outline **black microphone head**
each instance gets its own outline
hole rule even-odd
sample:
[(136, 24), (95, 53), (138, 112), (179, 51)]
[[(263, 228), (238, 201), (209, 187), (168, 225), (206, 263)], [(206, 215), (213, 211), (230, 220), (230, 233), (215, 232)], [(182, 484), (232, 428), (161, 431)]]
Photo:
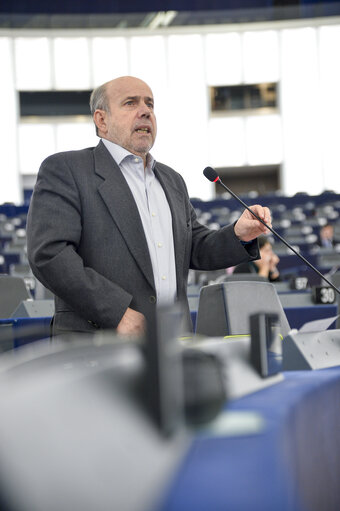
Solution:
[(216, 171), (211, 167), (206, 167), (203, 172), (204, 175), (208, 180), (212, 182), (216, 182), (219, 178), (219, 177)]

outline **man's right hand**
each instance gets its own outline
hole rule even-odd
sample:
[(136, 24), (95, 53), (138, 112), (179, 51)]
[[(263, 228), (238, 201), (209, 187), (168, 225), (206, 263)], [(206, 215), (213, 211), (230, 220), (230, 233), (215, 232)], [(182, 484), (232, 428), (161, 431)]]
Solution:
[(127, 309), (118, 325), (116, 330), (118, 334), (123, 335), (137, 335), (139, 336), (144, 334), (146, 325), (145, 318), (143, 314), (128, 307)]

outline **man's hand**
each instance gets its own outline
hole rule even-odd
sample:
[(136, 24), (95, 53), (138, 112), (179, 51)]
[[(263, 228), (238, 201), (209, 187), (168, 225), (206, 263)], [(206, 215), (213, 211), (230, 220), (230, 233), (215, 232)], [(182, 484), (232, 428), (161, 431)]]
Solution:
[(144, 315), (128, 307), (127, 309), (118, 325), (116, 330), (119, 335), (135, 335), (139, 336), (145, 334), (145, 328), (146, 324)]
[[(236, 223), (234, 227), (235, 234), (240, 240), (245, 241), (250, 241), (262, 234), (266, 234), (270, 231), (260, 222), (246, 209), (245, 209), (241, 216)], [(267, 207), (263, 207), (259, 205), (254, 205), (249, 208), (260, 218), (271, 227), (271, 217), (269, 209)]]

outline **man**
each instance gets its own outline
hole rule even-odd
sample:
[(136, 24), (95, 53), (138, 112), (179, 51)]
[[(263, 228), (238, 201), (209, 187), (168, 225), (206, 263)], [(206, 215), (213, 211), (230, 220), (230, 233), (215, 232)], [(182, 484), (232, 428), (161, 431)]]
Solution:
[(318, 243), (320, 247), (331, 248), (335, 247), (336, 244), (334, 238), (334, 230), (333, 225), (332, 225), (328, 223), (321, 227), (319, 235), (319, 239)]
[[(97, 134), (101, 139), (97, 147), (51, 155), (42, 163), (32, 198), (27, 221), (28, 255), (34, 275), (55, 294), (54, 333), (66, 331), (90, 332), (100, 328), (116, 328), (119, 334), (143, 334), (147, 322), (153, 317), (157, 303), (167, 303), (179, 300), (184, 303), (185, 314), (189, 324), (190, 317), (186, 292), (188, 268), (209, 270), (222, 268), (258, 258), (258, 250), (255, 238), (267, 230), (246, 210), (235, 224), (217, 231), (211, 231), (198, 223), (195, 213), (190, 203), (185, 184), (180, 174), (153, 159), (149, 152), (154, 142), (157, 132), (153, 95), (148, 85), (139, 79), (127, 76), (113, 80), (94, 90), (90, 103)], [(254, 209), (261, 218), (270, 223), (269, 209), (254, 205)]]

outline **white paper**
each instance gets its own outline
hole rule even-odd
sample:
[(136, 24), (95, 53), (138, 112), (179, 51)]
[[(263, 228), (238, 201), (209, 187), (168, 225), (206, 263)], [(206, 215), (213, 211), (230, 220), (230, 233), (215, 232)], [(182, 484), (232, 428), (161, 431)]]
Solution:
[(305, 323), (300, 329), (299, 332), (318, 332), (327, 330), (332, 324), (332, 323), (338, 319), (340, 315), (336, 315), (336, 316), (328, 318), (326, 318)]

